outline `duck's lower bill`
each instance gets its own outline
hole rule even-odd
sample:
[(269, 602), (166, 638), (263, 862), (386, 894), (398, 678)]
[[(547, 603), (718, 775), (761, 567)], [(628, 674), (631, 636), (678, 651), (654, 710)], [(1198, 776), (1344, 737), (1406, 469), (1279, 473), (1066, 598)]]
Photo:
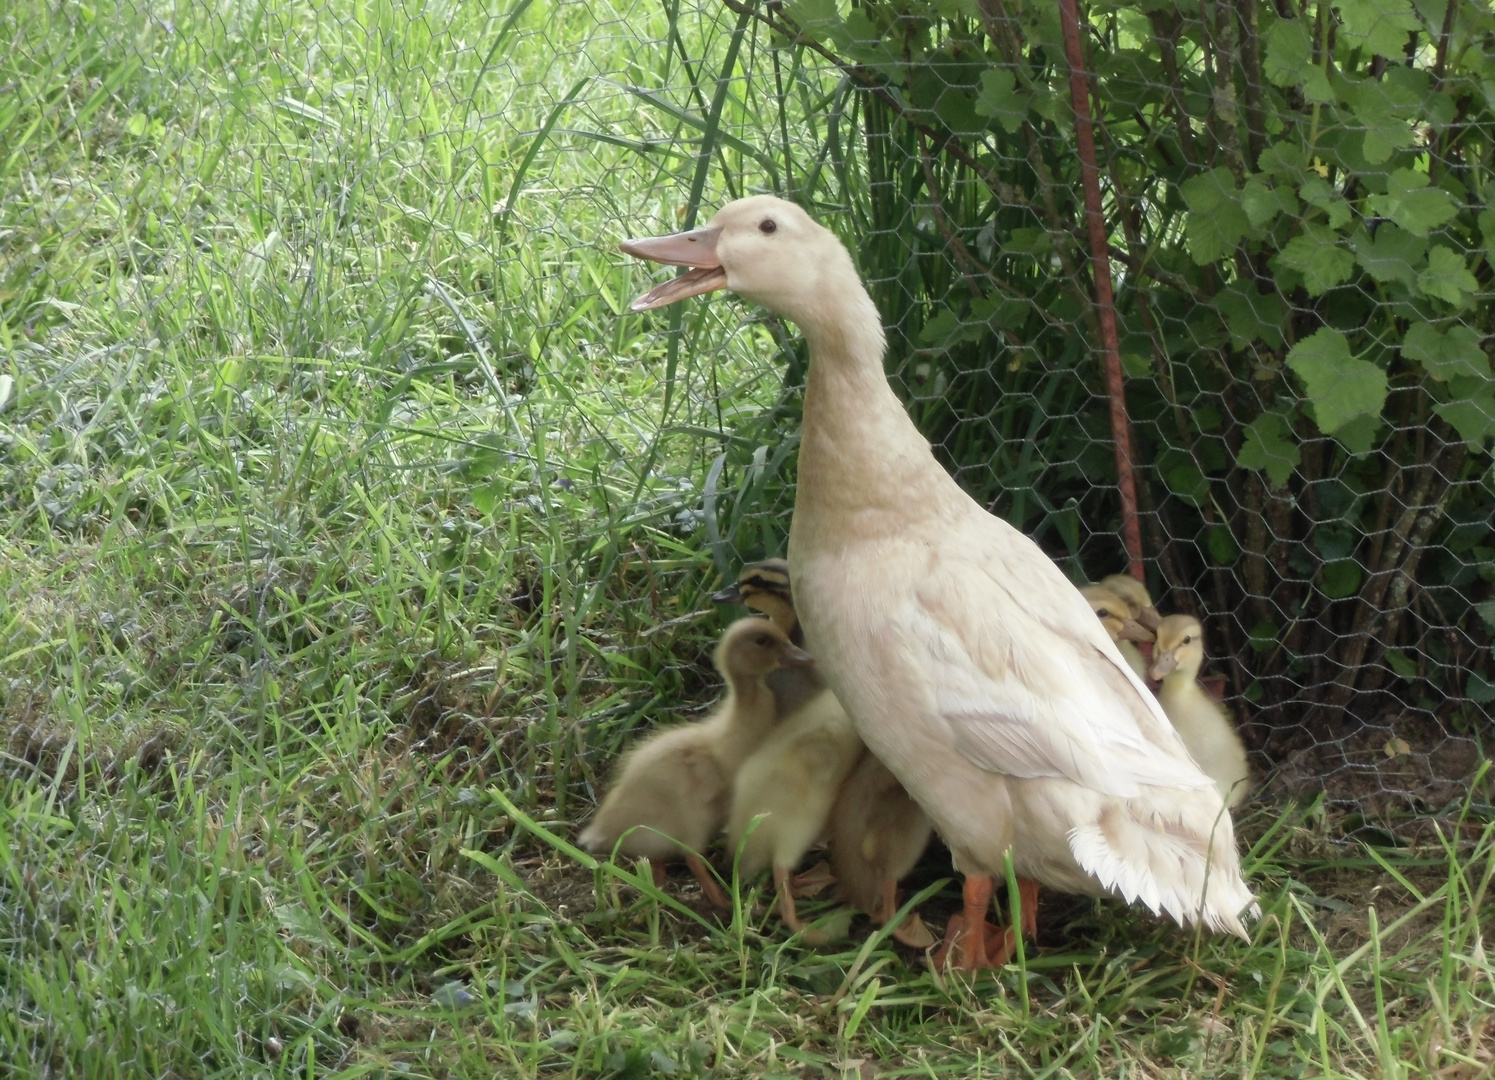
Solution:
[(662, 307), (692, 296), (701, 295), (726, 287), (727, 281), (726, 271), (719, 267), (694, 269), (654, 288), (632, 301), (630, 311), (641, 312)]

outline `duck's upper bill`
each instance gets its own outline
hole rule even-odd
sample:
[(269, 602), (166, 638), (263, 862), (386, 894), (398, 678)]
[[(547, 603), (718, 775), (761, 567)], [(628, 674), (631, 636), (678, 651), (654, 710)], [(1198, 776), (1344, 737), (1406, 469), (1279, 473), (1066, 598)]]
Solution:
[(721, 229), (717, 227), (707, 227), (665, 236), (626, 240), (619, 245), (624, 253), (655, 262), (692, 268), (688, 272), (658, 286), (635, 299), (630, 306), (630, 311), (641, 312), (665, 306), (688, 297), (708, 293), (725, 287), (727, 283), (726, 271), (721, 267), (716, 248)]

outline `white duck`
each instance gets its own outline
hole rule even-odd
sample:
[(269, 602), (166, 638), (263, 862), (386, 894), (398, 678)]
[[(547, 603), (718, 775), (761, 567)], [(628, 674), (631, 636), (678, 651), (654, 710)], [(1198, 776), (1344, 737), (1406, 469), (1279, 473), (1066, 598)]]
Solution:
[(1069, 892), (1119, 895), (1177, 920), (1247, 936), (1241, 917), (1255, 906), (1241, 873), (1231, 820), (1213, 783), (1194, 763), (1153, 696), (1125, 662), (1084, 599), (1036, 544), (969, 498), (938, 463), (884, 377), (882, 322), (843, 245), (795, 205), (766, 195), (730, 203), (705, 229), (624, 244), (630, 255), (694, 268), (633, 301), (637, 312), (725, 287), (799, 324), (811, 349), (790, 552), (796, 606), (819, 667), (866, 742), (931, 817), (965, 877), (964, 912), (947, 930), (947, 958), (970, 970), (1005, 961), (1012, 930), (989, 942), (992, 885), (1010, 851), (1018, 875)]
[(1227, 713), (1202, 687), (1197, 679), (1204, 659), (1203, 628), (1198, 620), (1188, 615), (1174, 615), (1161, 619), (1150, 677), (1161, 682), (1157, 697), (1199, 767), (1212, 778), (1229, 808), (1242, 803), (1250, 789), (1250, 773), (1243, 744)]

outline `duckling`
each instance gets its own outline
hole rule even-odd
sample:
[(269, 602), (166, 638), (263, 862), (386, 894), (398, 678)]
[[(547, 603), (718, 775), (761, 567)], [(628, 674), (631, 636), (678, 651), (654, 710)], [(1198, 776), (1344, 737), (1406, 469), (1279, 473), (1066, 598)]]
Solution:
[[(771, 866), (781, 919), (795, 932), (805, 929), (796, 912), (789, 874), (824, 831), (839, 789), (864, 752), (863, 744), (834, 694), (825, 690), (778, 726), (743, 764), (736, 778), (727, 827), (729, 850), (740, 853), (739, 869), (746, 879)], [(749, 835), (748, 826), (760, 815), (765, 815)]]
[(669, 728), (645, 740), (620, 761), (612, 786), (578, 841), (583, 848), (596, 854), (617, 848), (626, 854), (651, 859), (657, 883), (662, 883), (662, 862), (682, 856), (709, 900), (720, 908), (728, 906), (727, 898), (698, 854), (720, 830), (728, 812), (733, 777), (744, 760), (772, 733), (777, 715), (775, 701), (764, 680), (769, 673), (784, 667), (807, 666), (812, 658), (769, 620), (750, 616), (732, 623), (723, 635), (712, 659), (728, 685), (724, 700), (705, 721)]
[[(735, 582), (713, 594), (715, 602), (740, 604), (767, 615), (799, 648), (804, 646), (804, 636), (793, 606), (788, 564), (784, 559), (773, 558), (743, 565)], [(778, 669), (768, 675), (767, 682), (775, 697), (781, 719), (797, 711), (826, 686), (814, 665)]]
[(1130, 605), (1110, 589), (1102, 585), (1085, 585), (1080, 590), (1129, 665), (1142, 678), (1146, 678), (1147, 664), (1133, 642), (1151, 643), (1155, 636), (1134, 616)]
[(1228, 808), (1238, 806), (1250, 791), (1249, 770), (1243, 744), (1228, 715), (1197, 681), (1204, 655), (1203, 632), (1201, 623), (1191, 616), (1173, 615), (1162, 619), (1157, 632), (1157, 645), (1149, 676), (1163, 682), (1157, 694), (1166, 713), (1195, 761), (1214, 782)]
[[(883, 924), (897, 912), (897, 882), (911, 871), (928, 845), (933, 830), (929, 818), (876, 756), (866, 752), (842, 785), (831, 810), (829, 845), (832, 877), (842, 900), (868, 913), (877, 924)], [(714, 601), (740, 603), (766, 614), (798, 644), (804, 643), (793, 601), (788, 562), (782, 559), (769, 559), (743, 566), (735, 583), (713, 594)], [(780, 670), (770, 674), (768, 681), (785, 712), (795, 711), (825, 686), (814, 666)], [(895, 939), (915, 948), (927, 947), (934, 940), (916, 912), (892, 932)], [(804, 875), (792, 883), (802, 885)]]
[[(1125, 605), (1125, 613), (1147, 631), (1155, 631), (1161, 618), (1144, 583), (1129, 574), (1112, 574), (1101, 580), (1099, 587), (1108, 590)], [(1149, 644), (1154, 637), (1138, 638), (1117, 637), (1113, 634), (1113, 640), (1130, 667), (1145, 680), (1151, 654)]]
[[(929, 818), (882, 762), (867, 750), (841, 787), (831, 812), (829, 845), (832, 871), (840, 898), (868, 913), (876, 924), (885, 924), (898, 909), (897, 883), (911, 871), (927, 848), (933, 829)], [(897, 940), (913, 948), (926, 948), (936, 940), (915, 911), (891, 935)]]

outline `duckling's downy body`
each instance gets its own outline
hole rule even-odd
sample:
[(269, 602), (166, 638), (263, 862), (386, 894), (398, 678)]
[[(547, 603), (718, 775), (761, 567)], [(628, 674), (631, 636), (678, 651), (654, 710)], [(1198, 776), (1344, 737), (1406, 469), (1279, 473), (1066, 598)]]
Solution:
[[(829, 849), (838, 895), (883, 924), (897, 912), (897, 882), (914, 867), (928, 844), (933, 828), (928, 818), (893, 775), (857, 739), (856, 749), (861, 758), (841, 783), (829, 812)], [(804, 643), (793, 601), (788, 564), (780, 558), (744, 565), (735, 583), (712, 596), (722, 603), (741, 603), (766, 614), (798, 644)], [(772, 672), (768, 679), (783, 712), (797, 711), (825, 687), (814, 665)], [(921, 948), (930, 943), (929, 932), (915, 912), (893, 932), (905, 944)], [(822, 799), (818, 796), (801, 810), (800, 832), (807, 832), (811, 816), (822, 813)], [(742, 798), (744, 823), (752, 818), (747, 804), (762, 801), (756, 794)], [(766, 759), (778, 755), (767, 745), (758, 754)], [(823, 772), (827, 777), (837, 770), (830, 767)], [(769, 845), (772, 832), (761, 841)]]
[(1163, 618), (1159, 628), (1151, 676), (1162, 681), (1157, 697), (1197, 764), (1214, 782), (1228, 807), (1238, 806), (1250, 792), (1250, 776), (1246, 754), (1238, 732), (1223, 708), (1212, 699), (1197, 680), (1204, 659), (1203, 628), (1197, 619), (1183, 614)]
[(753, 617), (735, 621), (722, 636), (713, 660), (728, 684), (726, 698), (705, 721), (673, 727), (653, 735), (622, 758), (609, 791), (578, 841), (584, 849), (598, 854), (617, 848), (627, 855), (649, 858), (657, 867), (663, 861), (684, 857), (710, 900), (724, 906), (727, 900), (699, 856), (726, 821), (733, 779), (744, 760), (772, 733), (776, 718), (775, 701), (764, 680), (769, 673), (782, 667), (810, 664), (810, 657), (769, 621)]
[[(803, 928), (796, 913), (789, 875), (824, 831), (839, 790), (865, 749), (844, 709), (828, 689), (785, 719), (744, 763), (736, 778), (727, 825), (729, 851), (740, 852), (740, 872), (749, 879), (771, 866), (782, 918), (795, 931)], [(761, 814), (762, 818), (749, 833), (748, 826)]]
[[(877, 924), (884, 924), (896, 914), (898, 906), (897, 883), (913, 869), (929, 844), (933, 829), (930, 819), (886, 766), (868, 750), (844, 782), (831, 811), (829, 847), (837, 891), (843, 900), (868, 913)], [(921, 949), (934, 941), (916, 911), (892, 933), (902, 943)]]
[(964, 917), (955, 929), (952, 957), (971, 969), (1006, 957), (989, 957), (986, 918), (996, 877), (1010, 851), (1018, 874), (1073, 893), (1113, 893), (1188, 923), (1246, 934), (1241, 917), (1254, 903), (1241, 874), (1230, 817), (1210, 779), (1194, 763), (1156, 701), (1123, 659), (1084, 599), (1036, 544), (971, 500), (937, 462), (885, 378), (881, 319), (843, 246), (794, 204), (759, 195), (724, 207), (707, 229), (624, 245), (632, 254), (695, 268), (634, 301), (638, 311), (725, 286), (797, 323), (809, 342), (810, 360), (789, 558), (797, 607), (818, 666), (867, 744), (932, 818), (966, 880)]

